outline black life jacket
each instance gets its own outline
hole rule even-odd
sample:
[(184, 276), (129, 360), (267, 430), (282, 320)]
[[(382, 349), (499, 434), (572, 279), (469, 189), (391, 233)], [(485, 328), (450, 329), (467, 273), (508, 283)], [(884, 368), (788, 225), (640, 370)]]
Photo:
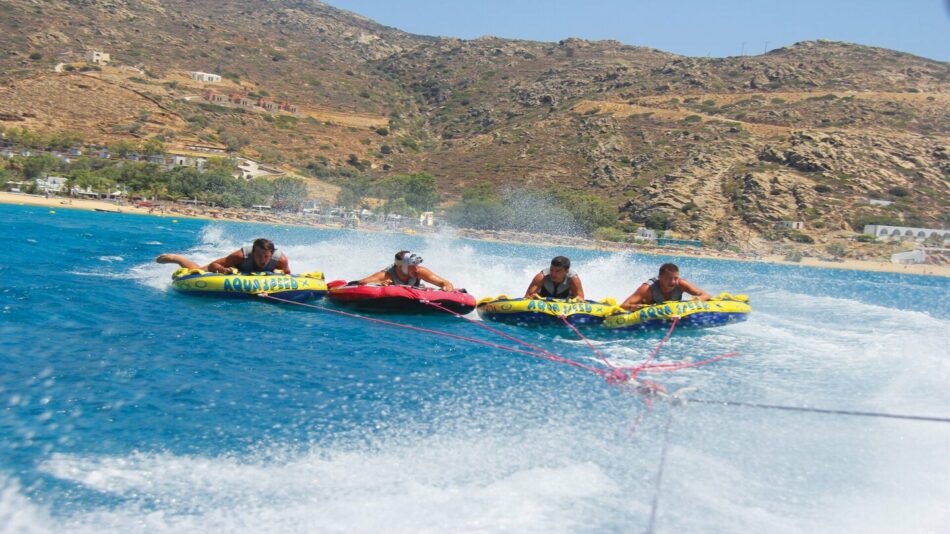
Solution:
[(402, 280), (397, 273), (397, 266), (394, 264), (384, 271), (389, 274), (393, 285), (402, 285), (414, 287), (421, 287), (421, 281), (416, 275), (409, 275), (408, 280)]
[(564, 279), (558, 284), (554, 283), (550, 276), (550, 269), (545, 269), (540, 272), (544, 275), (541, 287), (538, 293), (539, 296), (546, 298), (554, 298), (565, 299), (571, 297), (571, 279), (577, 275), (572, 270), (568, 270), (567, 274)]
[(281, 251), (275, 249), (270, 260), (263, 268), (259, 268), (254, 264), (253, 257), (253, 246), (246, 246), (242, 248), (244, 259), (237, 268), (240, 272), (245, 274), (253, 272), (272, 272), (277, 266), (284, 255)]
[(658, 278), (652, 278), (646, 283), (650, 284), (651, 293), (654, 305), (669, 301), (681, 301), (684, 292), (678, 285), (674, 286), (669, 299), (665, 298), (662, 293), (659, 280)]

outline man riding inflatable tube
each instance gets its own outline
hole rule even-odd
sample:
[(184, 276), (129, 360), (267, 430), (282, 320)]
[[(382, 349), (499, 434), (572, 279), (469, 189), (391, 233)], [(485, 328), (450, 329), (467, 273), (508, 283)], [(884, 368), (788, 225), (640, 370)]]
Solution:
[(193, 261), (181, 255), (168, 253), (159, 255), (155, 261), (161, 264), (175, 263), (184, 268), (191, 269), (199, 269), (210, 272), (222, 274), (231, 274), (233, 268), (243, 274), (255, 272), (280, 272), (284, 274), (291, 274), (288, 258), (284, 253), (276, 249), (272, 241), (265, 238), (259, 238), (254, 241), (252, 245), (243, 247), (222, 258), (215, 260), (204, 266), (200, 266)]
[(404, 285), (412, 287), (421, 287), (423, 281), (433, 284), (445, 291), (451, 291), (455, 289), (453, 284), (437, 275), (427, 268), (421, 266), (423, 258), (406, 250), (396, 252), (394, 264), (358, 281), (359, 285), (373, 284), (390, 285)]
[(686, 280), (679, 277), (679, 267), (672, 263), (665, 263), (660, 267), (658, 277), (651, 279), (643, 284), (620, 305), (626, 310), (635, 310), (650, 305), (673, 301), (677, 302), (681, 300), (684, 292), (694, 296), (696, 300), (705, 301), (711, 299), (712, 295), (693, 285)]
[(554, 298), (561, 299), (576, 298), (584, 301), (584, 292), (580, 278), (575, 272), (570, 269), (571, 264), (570, 259), (564, 256), (557, 256), (551, 260), (550, 267), (539, 272), (532, 280), (525, 294), (525, 298)]

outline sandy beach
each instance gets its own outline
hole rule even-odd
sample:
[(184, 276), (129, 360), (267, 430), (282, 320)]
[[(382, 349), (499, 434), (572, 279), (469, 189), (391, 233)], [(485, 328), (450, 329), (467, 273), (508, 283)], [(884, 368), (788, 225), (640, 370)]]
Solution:
[(0, 203), (8, 204), (49, 207), (55, 209), (78, 209), (90, 211), (103, 211), (151, 215), (148, 208), (141, 208), (128, 204), (119, 204), (110, 201), (83, 199), (77, 199), (53, 196), (48, 197), (18, 193), (0, 192)]
[[(324, 228), (339, 228), (339, 225), (323, 225), (297, 217), (288, 220), (271, 214), (255, 212), (251, 210), (194, 208), (171, 203), (162, 203), (160, 207), (152, 208), (135, 206), (131, 204), (102, 200), (49, 197), (18, 193), (0, 192), (0, 203), (46, 207), (52, 209), (72, 209), (165, 217), (188, 218), (236, 222), (248, 222), (279, 225), (310, 226)], [(950, 266), (925, 264), (905, 265), (881, 261), (871, 261), (846, 259), (833, 262), (807, 257), (798, 262), (790, 262), (779, 256), (763, 256), (757, 259), (744, 258), (735, 253), (704, 249), (657, 247), (599, 241), (583, 238), (565, 238), (558, 241), (571, 247), (655, 255), (662, 255), (746, 262), (761, 262), (794, 266), (882, 272), (950, 277)], [(516, 232), (489, 232), (460, 229), (457, 234), (461, 237), (489, 241), (512, 243), (540, 244), (536, 236), (522, 235)]]
[(254, 210), (198, 207), (167, 202), (158, 203), (154, 208), (136, 206), (126, 202), (117, 202), (108, 200), (80, 199), (53, 196), (49, 197), (19, 193), (0, 192), (0, 204), (9, 204), (47, 207), (53, 209), (71, 209), (164, 217), (205, 219), (206, 220), (225, 220), (235, 222), (247, 222), (304, 226), (339, 227), (310, 224), (297, 218), (289, 221), (266, 212), (258, 212)]

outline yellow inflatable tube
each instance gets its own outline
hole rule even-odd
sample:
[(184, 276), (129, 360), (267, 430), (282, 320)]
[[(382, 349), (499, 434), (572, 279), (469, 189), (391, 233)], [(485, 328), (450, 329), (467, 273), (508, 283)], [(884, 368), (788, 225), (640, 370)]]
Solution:
[(571, 299), (523, 298), (511, 298), (505, 295), (481, 299), (475, 308), (482, 319), (520, 325), (539, 325), (562, 324), (561, 315), (573, 325), (596, 325), (602, 323), (605, 317), (623, 310), (616, 305), (616, 300), (606, 299), (600, 302), (587, 300)]
[(281, 298), (300, 302), (319, 298), (325, 295), (328, 289), (321, 272), (314, 272), (296, 275), (278, 273), (222, 274), (208, 272), (198, 269), (181, 268), (172, 274), (172, 287), (181, 293), (228, 298), (250, 298), (265, 293)]
[(722, 326), (731, 323), (745, 321), (752, 310), (747, 295), (733, 295), (723, 293), (718, 296), (705, 302), (696, 300), (663, 303), (646, 307), (633, 311), (626, 311), (608, 316), (603, 321), (602, 328), (613, 331), (642, 330), (662, 328), (668, 328), (674, 317), (679, 317), (678, 327), (705, 327)]
[(619, 332), (667, 328), (674, 317), (679, 317), (678, 325), (682, 327), (707, 327), (720, 326), (746, 320), (751, 311), (748, 296), (724, 293), (706, 302), (695, 300), (672, 302), (649, 306), (633, 311), (628, 311), (619, 307), (614, 299), (609, 298), (602, 301), (592, 301), (572, 299), (510, 298), (505, 295), (481, 299), (477, 305), (477, 312), (482, 319), (524, 326), (543, 325), (563, 325), (562, 316), (573, 325), (591, 327), (603, 332)]

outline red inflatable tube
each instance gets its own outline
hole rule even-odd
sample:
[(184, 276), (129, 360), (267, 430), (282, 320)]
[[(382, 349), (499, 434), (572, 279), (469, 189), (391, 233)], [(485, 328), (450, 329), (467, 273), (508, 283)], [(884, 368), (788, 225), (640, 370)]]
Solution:
[(328, 284), (329, 289), (328, 298), (337, 304), (368, 311), (407, 313), (446, 313), (435, 306), (425, 303), (429, 302), (461, 314), (466, 314), (474, 310), (476, 303), (474, 297), (463, 290), (445, 291), (431, 288), (390, 285), (349, 285), (344, 281), (333, 281)]

